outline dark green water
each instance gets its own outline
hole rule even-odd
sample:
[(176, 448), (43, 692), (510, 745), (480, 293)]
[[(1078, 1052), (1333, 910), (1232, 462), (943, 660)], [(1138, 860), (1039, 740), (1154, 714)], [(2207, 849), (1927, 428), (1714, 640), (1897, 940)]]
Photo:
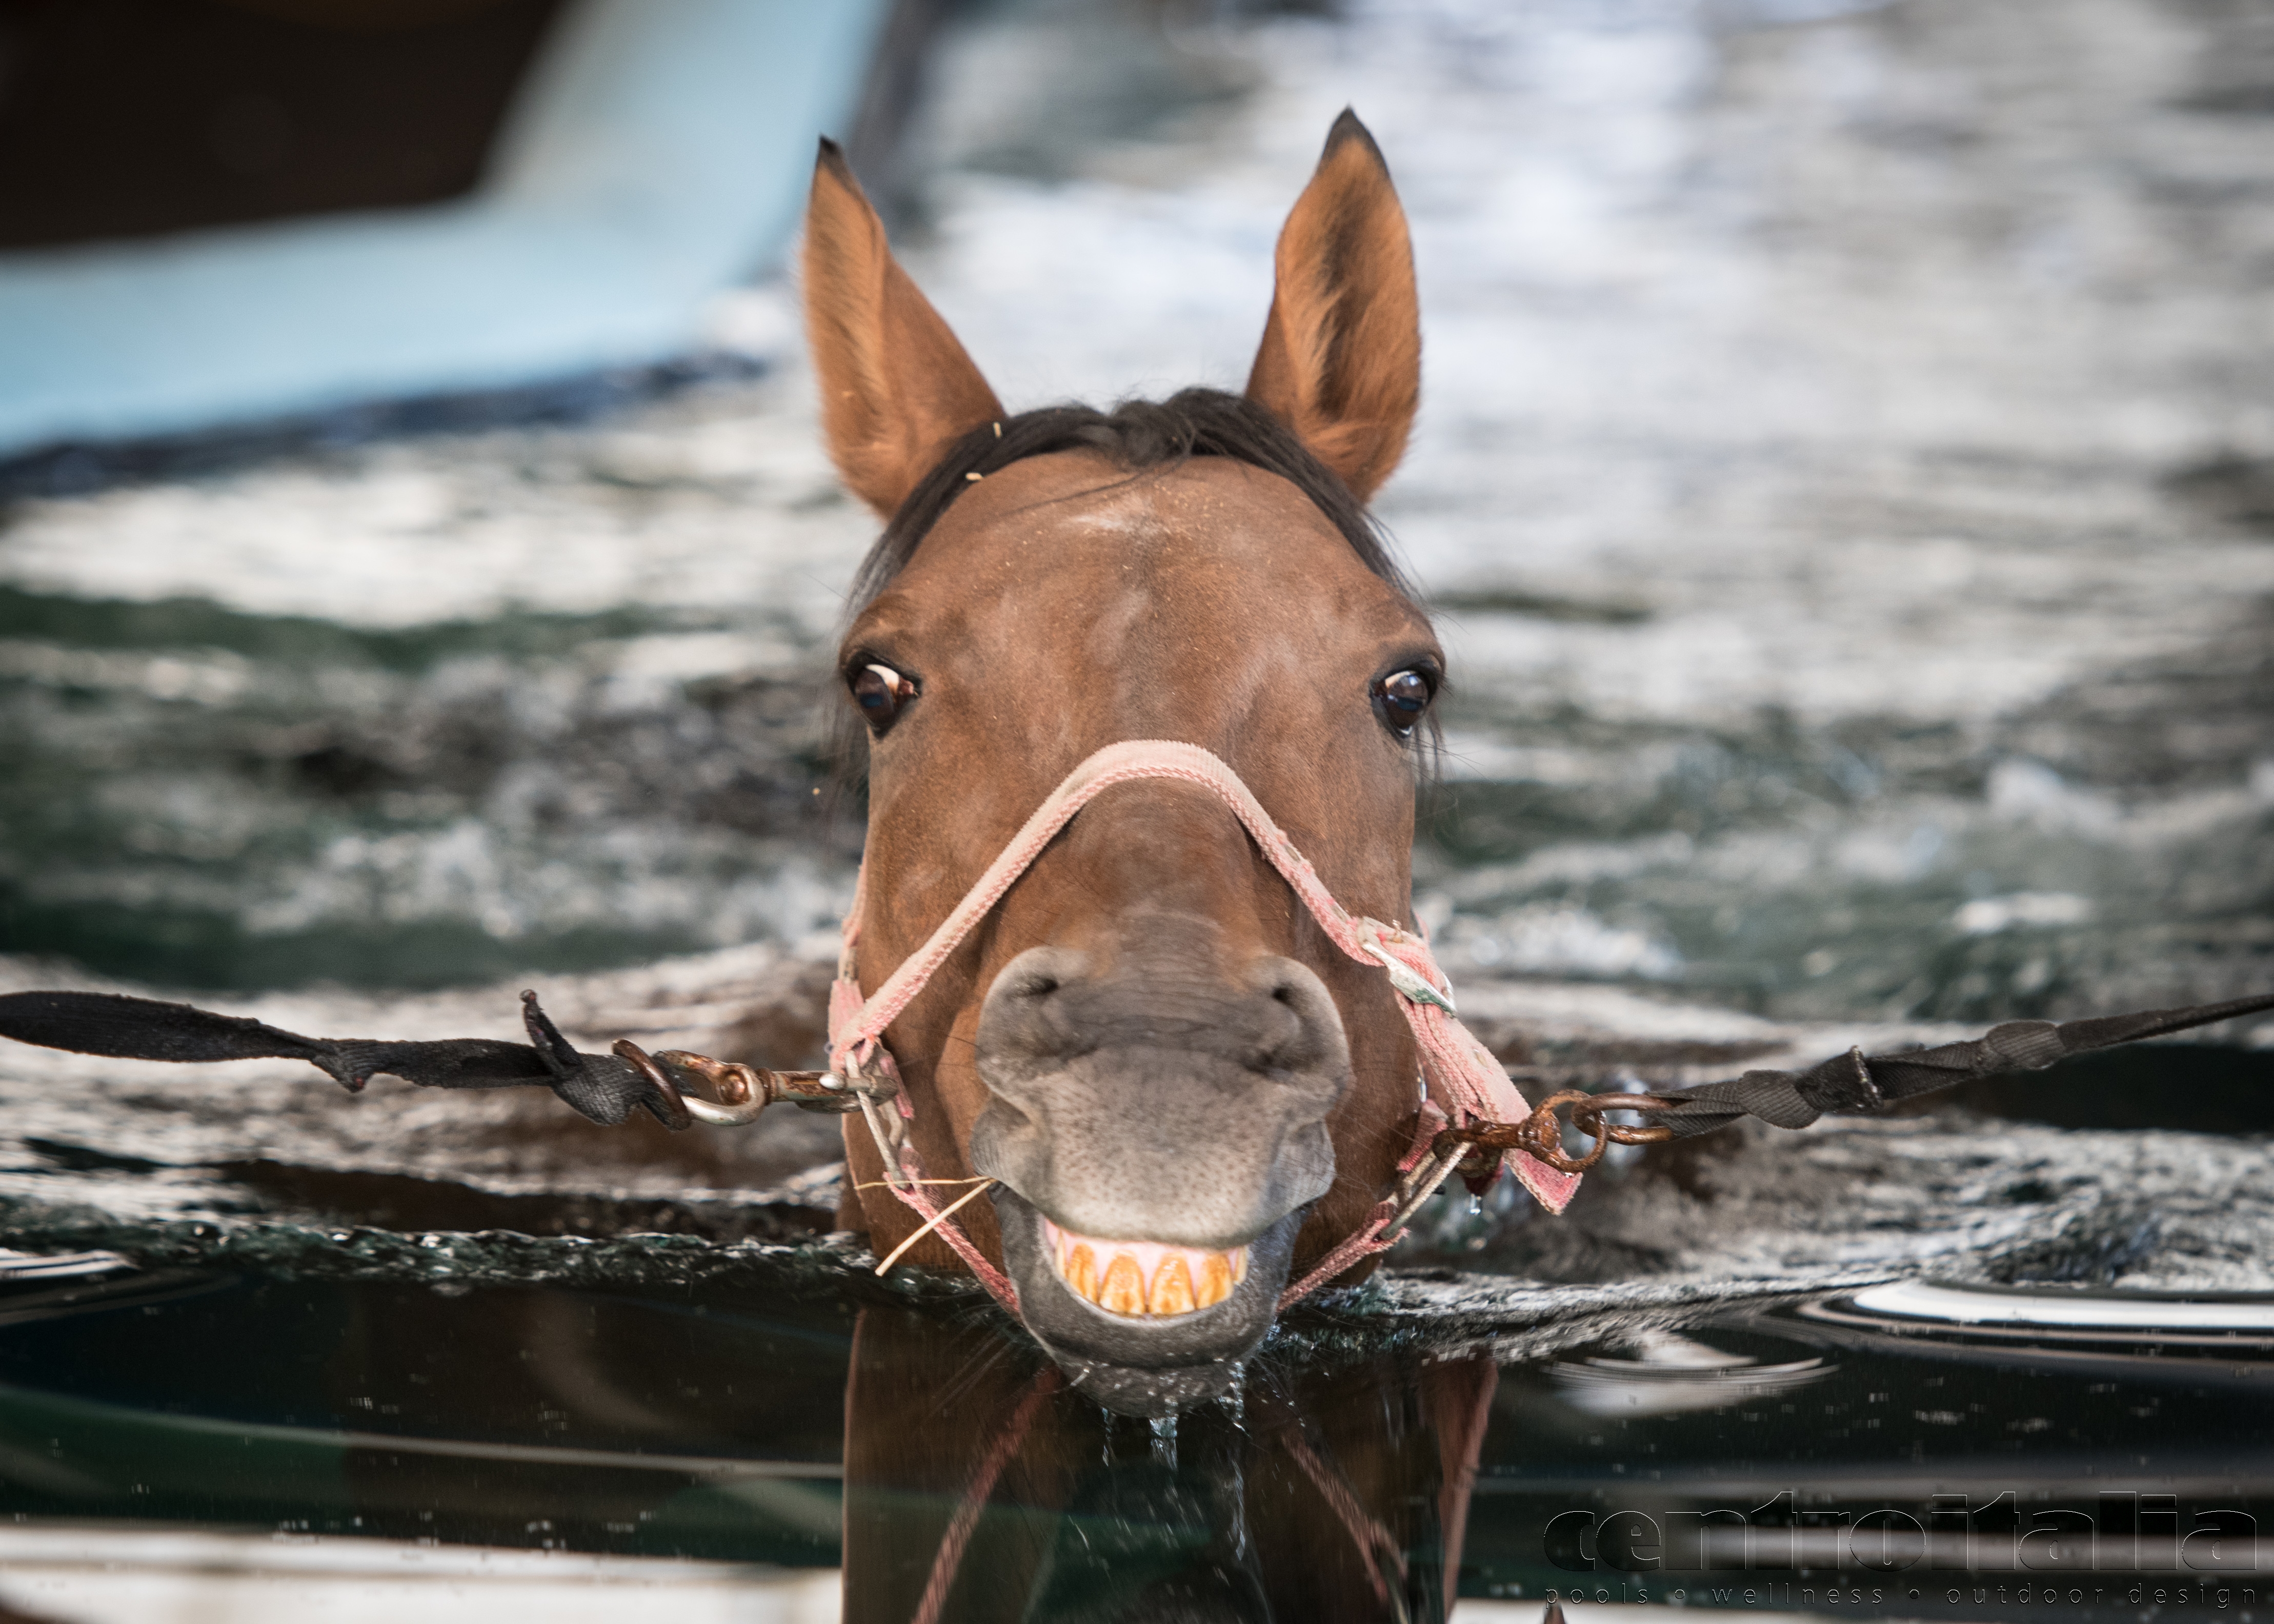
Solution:
[(2157, 1612), (2215, 1614), (2263, 1605), (2261, 1517), (2274, 1510), (2274, 1310), (2265, 1299), (2150, 1303), (2146, 1328), (2090, 1323), (2102, 1298), (1976, 1293), (1956, 1299), (1984, 1320), (2051, 1301), (2083, 1325), (1962, 1324), (1909, 1300), (1823, 1295), (1664, 1323), (1580, 1326), (1553, 1356), (1513, 1357), (1365, 1316), (1306, 1317), (1254, 1368), (1242, 1396), (1148, 1429), (1054, 1390), (1034, 1349), (984, 1309), (857, 1301), (757, 1267), (698, 1290), (356, 1282), (183, 1269), (10, 1285), (0, 1301), (0, 1510), (23, 1519), (196, 1527), (849, 1569), (851, 1619), (903, 1619), (950, 1549), (948, 1619), (1095, 1620), (1172, 1616), (1242, 1619), (1440, 1617), (1448, 1580), (1475, 1598), (1565, 1598), (1931, 1617), (2126, 1617), (2159, 1591)]

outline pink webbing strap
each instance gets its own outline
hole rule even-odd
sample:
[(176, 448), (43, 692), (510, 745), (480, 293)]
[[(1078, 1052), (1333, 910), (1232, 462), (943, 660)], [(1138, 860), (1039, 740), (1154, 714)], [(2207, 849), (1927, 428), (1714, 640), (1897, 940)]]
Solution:
[[(1423, 938), (1398, 927), (1348, 914), (1230, 765), (1201, 747), (1168, 741), (1129, 741), (1106, 747), (1077, 765), (1034, 813), (931, 936), (863, 1002), (851, 961), (861, 927), (862, 893), (846, 923), (846, 952), (831, 1000), (831, 1061), (840, 1075), (854, 1076), (877, 1056), (883, 1034), (1068, 822), (1101, 791), (1142, 778), (1184, 781), (1206, 788), (1224, 801), (1339, 949), (1359, 962), (1381, 966), (1389, 973), (1420, 1053), (1424, 1086), (1444, 1118), (1457, 1126), (1477, 1119), (1513, 1123), (1529, 1113), (1525, 1103), (1498, 1063), (1453, 1015), (1447, 985)], [(1362, 1226), (1282, 1296), (1282, 1307), (1389, 1244), (1381, 1237), (1397, 1207), (1385, 1199)], [(864, 1101), (889, 1170), (897, 1165), (911, 1183), (893, 1192), (930, 1222), (938, 1210), (913, 1180), (921, 1175), (903, 1132), (896, 1150), (876, 1114), (885, 1107)], [(1579, 1181), (1519, 1152), (1507, 1160), (1520, 1182), (1550, 1211), (1562, 1211)], [(1015, 1310), (1015, 1291), (950, 1220), (936, 1231), (969, 1263), (991, 1292)], [(1425, 1155), (1432, 1131), (1425, 1110), (1420, 1131), (1400, 1170), (1409, 1170)], [(912, 1113), (904, 1093), (895, 1101), (904, 1122)]]
[(1379, 1516), (1368, 1510), (1343, 1471), (1313, 1448), (1298, 1425), (1284, 1430), (1277, 1439), (1343, 1526), (1366, 1574), (1378, 1605), (1386, 1605), (1390, 1598), (1389, 1577), (1383, 1571), (1385, 1561), (1401, 1582), (1407, 1574), (1407, 1562), (1400, 1543)]
[[(904, 1090), (895, 1089), (889, 1104), (863, 1094), (859, 1103), (885, 1164), (887, 1188), (962, 1259), (985, 1289), (1011, 1313), (1018, 1313), (1016, 1285), (976, 1247), (962, 1227), (928, 1195), (921, 1159), (905, 1132), (915, 1113)], [(843, 924), (838, 974), (831, 990), (827, 1021), (832, 1037), (832, 1065), (846, 1076), (845, 1059), (835, 1049), (835, 1039), (859, 1014), (862, 1002), (856, 976), (855, 953), (860, 936), (865, 891), (865, 868), (857, 876), (854, 901)], [(889, 1053), (872, 1042), (865, 1046), (864, 1063), (897, 1086), (897, 1070)], [(889, 1109), (895, 1112), (900, 1130), (896, 1134), (878, 1113)]]
[(1041, 1410), (1064, 1384), (1057, 1366), (1046, 1365), (1035, 1377), (1029, 1388), (979, 1463), (944, 1534), (912, 1624), (937, 1624), (958, 1575), (966, 1549), (1003, 1471), (1016, 1455)]

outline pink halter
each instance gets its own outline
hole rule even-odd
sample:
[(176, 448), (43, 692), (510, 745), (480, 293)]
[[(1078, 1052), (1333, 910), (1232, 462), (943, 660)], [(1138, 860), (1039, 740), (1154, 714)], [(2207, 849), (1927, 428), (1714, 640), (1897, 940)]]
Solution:
[[(907, 1135), (915, 1112), (882, 1040), (887, 1028), (1061, 830), (1096, 795), (1112, 786), (1140, 779), (1173, 779), (1204, 786), (1225, 802), (1337, 947), (1352, 959), (1386, 970), (1419, 1050), (1423, 1099), (1412, 1146), (1399, 1164), (1400, 1179), (1360, 1226), (1281, 1295), (1282, 1309), (1393, 1242), (1396, 1231), (1475, 1148), (1459, 1145), (1432, 1155), (1431, 1147), (1442, 1127), (1522, 1121), (1529, 1109), (1497, 1061), (1455, 1017), (1449, 988), (1420, 936), (1346, 912), (1228, 763), (1201, 748), (1173, 741), (1130, 741), (1105, 747), (1078, 764), (1043, 802), (930, 938), (863, 1001), (854, 961), (861, 929), (866, 873), (843, 929), (843, 948), (830, 1004), (831, 1067), (854, 1091), (879, 1150), (889, 1187), (953, 1249), (998, 1300), (1016, 1312), (1017, 1289), (927, 1194), (920, 1160)], [(1514, 1151), (1504, 1162), (1544, 1207), (1561, 1213), (1579, 1180)], [(1487, 1177), (1498, 1176), (1500, 1153), (1488, 1153)]]

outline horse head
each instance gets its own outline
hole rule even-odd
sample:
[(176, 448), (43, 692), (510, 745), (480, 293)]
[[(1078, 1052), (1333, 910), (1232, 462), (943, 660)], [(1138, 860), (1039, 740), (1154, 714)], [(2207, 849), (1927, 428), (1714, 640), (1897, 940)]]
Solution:
[[(1419, 321), (1407, 226), (1371, 136), (1346, 112), (1278, 240), (1276, 291), (1245, 395), (1190, 389), (1163, 402), (1008, 414), (954, 335), (889, 252), (879, 221), (833, 147), (818, 163), (803, 246), (808, 322), (829, 449), (847, 485), (889, 523), (857, 581), (840, 669), (867, 752), (870, 814), (858, 929), (858, 979), (866, 995), (920, 947), (1069, 771), (1106, 745), (1141, 739), (1197, 745), (1228, 763), (1352, 914), (1410, 923), (1414, 794), (1443, 653), (1362, 509), (1400, 459), (1419, 397)], [(1224, 1391), (1270, 1327), (1285, 1282), (1359, 1228), (1390, 1187), (1416, 1124), (1417, 1049), (1388, 981), (1337, 949), (1216, 793), (1161, 777), (1107, 789), (1054, 838), (893, 1020), (885, 1040), (915, 1113), (907, 1124), (926, 1175), (944, 1184), (997, 1181), (962, 1211), (973, 1244), (1014, 1281), (1020, 1315), (1082, 1389), (1116, 1408), (1152, 1414)], [(915, 1236), (921, 1220), (889, 1192), (876, 1139), (848, 1117), (849, 1182), (880, 1253)], [(934, 1235), (908, 1255), (945, 1269), (959, 1263)]]

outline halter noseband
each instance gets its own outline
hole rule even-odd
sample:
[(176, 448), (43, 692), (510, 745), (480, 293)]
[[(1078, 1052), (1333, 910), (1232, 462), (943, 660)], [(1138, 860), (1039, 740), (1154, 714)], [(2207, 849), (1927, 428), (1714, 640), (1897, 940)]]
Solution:
[(921, 1161), (907, 1132), (915, 1113), (883, 1038), (886, 1029), (1076, 813), (1107, 787), (1140, 779), (1173, 779), (1206, 787), (1225, 803), (1337, 947), (1352, 959), (1385, 970), (1419, 1050), (1421, 1094), (1412, 1144), (1398, 1164), (1398, 1179), (1362, 1224), (1280, 1296), (1281, 1310), (1392, 1243), (1398, 1229), (1457, 1168), (1481, 1191), (1506, 1167), (1549, 1211), (1562, 1212), (1579, 1182), (1523, 1152), (1451, 1141), (1434, 1150), (1443, 1129), (1524, 1120), (1529, 1109), (1501, 1065), (1456, 1017), (1449, 988), (1421, 936), (1345, 910), (1234, 771), (1206, 748), (1170, 741), (1129, 741), (1105, 747), (1079, 763), (1042, 803), (930, 936), (864, 1001), (855, 962), (865, 892), (865, 868), (843, 928), (842, 948), (830, 1003), (830, 1059), (838, 1085), (853, 1092), (880, 1153), (887, 1187), (965, 1260), (990, 1292), (1015, 1313), (1017, 1289), (927, 1192)]

